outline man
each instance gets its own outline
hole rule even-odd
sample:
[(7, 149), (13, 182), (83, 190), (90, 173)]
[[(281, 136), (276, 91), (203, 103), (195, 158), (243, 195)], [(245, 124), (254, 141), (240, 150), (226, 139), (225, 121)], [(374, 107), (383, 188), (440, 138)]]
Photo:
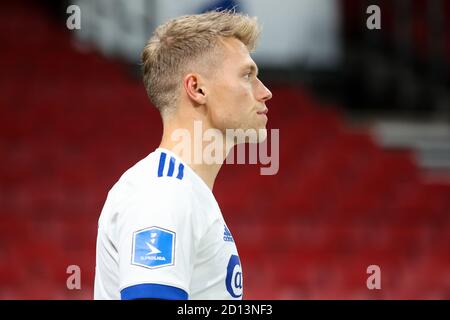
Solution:
[[(236, 139), (226, 135), (227, 129), (257, 130), (265, 133), (267, 120), (265, 102), (273, 96), (257, 77), (258, 68), (249, 54), (254, 48), (260, 32), (255, 18), (227, 11), (180, 17), (158, 27), (142, 52), (143, 78), (150, 99), (160, 112), (164, 127), (162, 141), (157, 149), (124, 173), (110, 191), (100, 217), (97, 242), (97, 258), (94, 299), (241, 299), (243, 291), (242, 270), (236, 246), (212, 192), (215, 179), (228, 153)], [(219, 144), (215, 151), (215, 161), (192, 161), (191, 155), (195, 153), (194, 128), (200, 122), (203, 133), (212, 131), (229, 143)], [(176, 138), (181, 130), (191, 138), (183, 143), (184, 151), (180, 152), (180, 143)], [(266, 137), (259, 134), (260, 141)], [(202, 140), (201, 150), (206, 146)]]

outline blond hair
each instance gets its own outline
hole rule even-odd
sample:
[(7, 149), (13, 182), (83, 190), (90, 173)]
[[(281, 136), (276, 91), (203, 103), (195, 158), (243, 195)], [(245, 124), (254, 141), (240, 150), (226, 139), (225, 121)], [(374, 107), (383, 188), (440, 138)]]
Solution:
[[(143, 50), (141, 57), (143, 68), (143, 80), (148, 95), (153, 104), (158, 108), (162, 115), (171, 111), (176, 107), (178, 92), (181, 86), (183, 76), (193, 64), (202, 58), (207, 59), (213, 55), (214, 50), (218, 47), (218, 43), (221, 38), (233, 37), (239, 40), (248, 48), (249, 52), (254, 50), (260, 33), (260, 29), (257, 23), (256, 17), (252, 17), (226, 10), (228, 11), (214, 11), (201, 14), (184, 16), (171, 20), (157, 28)], [(213, 64), (213, 60), (208, 60), (209, 64)]]

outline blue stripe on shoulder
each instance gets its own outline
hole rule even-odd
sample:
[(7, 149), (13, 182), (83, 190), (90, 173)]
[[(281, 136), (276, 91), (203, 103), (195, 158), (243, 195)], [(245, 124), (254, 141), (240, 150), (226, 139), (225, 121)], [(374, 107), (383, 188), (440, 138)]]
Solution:
[(184, 165), (180, 163), (178, 167), (178, 173), (176, 178), (181, 180), (183, 179), (184, 171)]
[(171, 177), (172, 176), (173, 176), (174, 169), (175, 163), (175, 159), (174, 157), (170, 157), (169, 163), (169, 167), (167, 176)]
[[(168, 176), (169, 177), (173, 177), (175, 169), (176, 161), (175, 157), (171, 156), (170, 155), (168, 171), (166, 175), (164, 175), (164, 171), (167, 155), (166, 153), (162, 152), (161, 152), (159, 161), (158, 172), (158, 177)], [(181, 163), (179, 163), (178, 168), (178, 172), (176, 178), (180, 180), (182, 180), (184, 175), (184, 165)]]
[(162, 177), (165, 163), (166, 157), (166, 153), (162, 152), (160, 156), (158, 171), (158, 177)]
[(125, 288), (120, 292), (122, 301), (123, 300), (143, 299), (148, 298), (170, 300), (188, 300), (188, 293), (180, 288), (175, 287), (166, 285), (154, 284), (138, 284), (140, 285), (135, 285)]

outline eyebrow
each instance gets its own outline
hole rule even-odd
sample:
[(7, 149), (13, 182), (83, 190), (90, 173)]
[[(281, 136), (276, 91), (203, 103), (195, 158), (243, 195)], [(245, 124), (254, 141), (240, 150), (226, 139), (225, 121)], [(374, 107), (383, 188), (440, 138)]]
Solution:
[(257, 76), (259, 74), (259, 70), (257, 66), (254, 64), (250, 64), (246, 65), (243, 69), (244, 70), (249, 70)]

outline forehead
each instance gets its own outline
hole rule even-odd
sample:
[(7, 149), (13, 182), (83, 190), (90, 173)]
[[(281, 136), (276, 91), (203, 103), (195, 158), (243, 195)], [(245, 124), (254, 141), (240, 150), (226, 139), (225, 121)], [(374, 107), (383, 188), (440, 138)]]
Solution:
[(246, 46), (242, 42), (235, 38), (225, 38), (220, 41), (224, 57), (224, 63), (229, 66), (232, 66), (240, 68), (255, 64)]

